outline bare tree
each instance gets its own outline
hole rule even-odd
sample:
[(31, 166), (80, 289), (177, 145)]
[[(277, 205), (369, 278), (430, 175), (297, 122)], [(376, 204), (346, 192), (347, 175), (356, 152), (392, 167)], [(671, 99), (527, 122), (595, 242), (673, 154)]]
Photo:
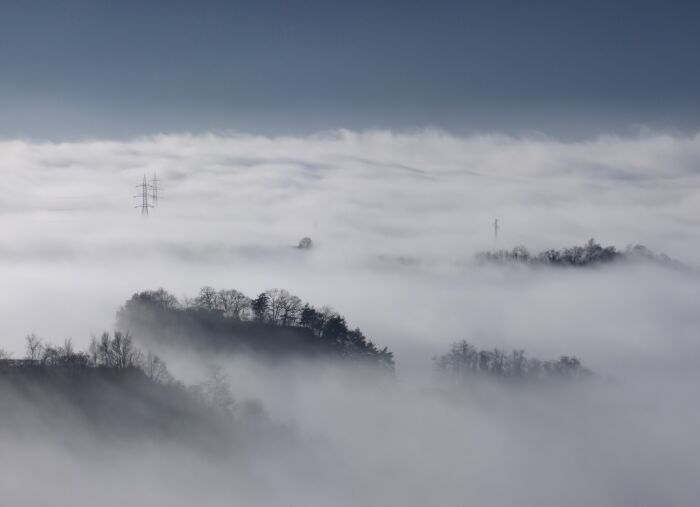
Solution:
[(131, 299), (127, 304), (131, 302), (137, 302), (141, 303), (154, 304), (163, 308), (174, 309), (181, 307), (180, 303), (176, 297), (161, 287), (155, 290), (147, 290), (134, 294)]
[(64, 345), (58, 349), (60, 354), (63, 358), (69, 358), (75, 354), (75, 350), (72, 341), (73, 340), (69, 338), (64, 341)]
[(281, 301), (282, 306), (281, 325), (292, 325), (296, 323), (299, 317), (303, 304), (300, 298), (296, 296), (290, 294)]
[(97, 361), (101, 366), (110, 367), (114, 366), (115, 362), (114, 357), (112, 350), (112, 341), (108, 332), (103, 332), (100, 338), (97, 348)]
[(251, 306), (251, 300), (241, 292), (234, 289), (219, 291), (217, 295), (217, 307), (224, 312), (224, 316), (233, 318), (237, 320), (242, 320), (245, 313)]
[(282, 311), (282, 300), (286, 291), (279, 289), (270, 289), (265, 292), (268, 301), (267, 316), (267, 320), (273, 324), (279, 324)]
[(25, 358), (32, 360), (37, 360), (41, 359), (43, 351), (44, 346), (41, 339), (33, 333), (31, 333), (25, 337), (26, 344), (25, 347)]
[(195, 306), (201, 309), (209, 310), (213, 310), (217, 308), (217, 292), (212, 286), (206, 286), (201, 288), (199, 293), (195, 300)]
[(186, 294), (181, 297), (182, 304), (181, 305), (183, 309), (189, 309), (197, 307), (196, 302), (196, 298), (192, 298), (188, 296)]
[(113, 366), (120, 368), (129, 368), (138, 366), (140, 359), (140, 352), (134, 347), (132, 338), (127, 331), (127, 333), (116, 331), (111, 342), (111, 348), (112, 356), (114, 361)]
[(171, 309), (178, 308), (180, 305), (178, 299), (173, 295), (168, 292), (163, 288), (160, 288), (156, 290), (151, 292), (150, 295), (153, 299), (156, 302), (165, 308), (169, 308)]
[(145, 357), (142, 366), (145, 374), (152, 380), (159, 383), (169, 383), (172, 381), (172, 377), (168, 370), (165, 362), (157, 355), (149, 351)]
[(202, 385), (202, 393), (204, 394), (205, 400), (217, 408), (228, 413), (232, 412), (235, 402), (228, 383), (226, 375), (220, 365), (214, 365), (210, 367), (208, 379)]
[(279, 325), (289, 325), (295, 322), (298, 317), (303, 305), (302, 301), (298, 297), (291, 294), (286, 290), (281, 289), (271, 289), (266, 292), (269, 302), (268, 311), (268, 319), (273, 323)]
[(11, 353), (9, 353), (3, 349), (1, 347), (0, 349), (0, 360), (6, 360), (11, 358)]
[(100, 346), (97, 338), (93, 335), (90, 342), (88, 349), (88, 355), (91, 366), (98, 366), (99, 362), (100, 352)]

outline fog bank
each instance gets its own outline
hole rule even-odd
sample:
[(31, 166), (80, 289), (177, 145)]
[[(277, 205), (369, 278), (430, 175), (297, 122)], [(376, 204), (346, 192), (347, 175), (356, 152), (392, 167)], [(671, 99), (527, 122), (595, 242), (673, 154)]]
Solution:
[[(82, 348), (93, 334), (113, 328), (116, 311), (134, 292), (163, 287), (180, 297), (195, 296), (200, 287), (235, 288), (250, 296), (280, 286), (316, 306), (331, 305), (376, 343), (395, 352), (396, 378), (379, 380), (332, 363), (293, 362), (276, 368), (242, 357), (219, 357), (237, 399), (259, 399), (275, 422), (292, 428), (294, 440), (274, 449), (252, 441), (253, 451), (220, 459), (157, 442), (151, 447), (99, 444), (83, 449), (64, 444), (82, 431), (28, 437), (1, 431), (0, 486), (13, 505), (41, 505), (61, 495), (61, 503), (181, 505), (428, 505), (692, 505), (700, 493), (691, 472), (700, 468), (700, 440), (693, 431), (700, 421), (695, 391), (699, 381), (700, 277), (652, 264), (624, 264), (574, 270), (480, 265), (473, 256), (479, 251), (524, 245), (533, 251), (581, 244), (593, 237), (604, 245), (642, 244), (696, 268), (700, 233), (700, 137), (650, 132), (627, 138), (602, 136), (585, 142), (567, 143), (539, 137), (516, 138), (494, 134), (463, 138), (428, 129), (414, 132), (340, 131), (305, 137), (272, 138), (230, 133), (202, 135), (168, 134), (128, 141), (92, 140), (68, 144), (6, 139), (0, 143), (3, 177), (0, 181), (0, 319), (4, 323), (0, 346), (20, 358), (28, 332), (59, 342), (70, 336)], [(431, 358), (446, 352), (450, 343), (463, 338), (480, 348), (525, 349), (528, 355), (545, 358), (574, 354), (597, 375), (590, 383), (541, 390), (511, 389), (497, 385), (460, 388), (437, 379)], [(175, 376), (186, 383), (200, 381), (207, 367), (198, 355), (162, 350)], [(155, 172), (162, 181), (159, 202), (146, 219), (133, 207), (137, 184)], [(304, 235), (315, 241), (310, 251), (294, 248)], [(39, 477), (43, 487), (33, 489), (28, 473)], [(497, 217), (501, 226), (496, 240), (492, 223)]]

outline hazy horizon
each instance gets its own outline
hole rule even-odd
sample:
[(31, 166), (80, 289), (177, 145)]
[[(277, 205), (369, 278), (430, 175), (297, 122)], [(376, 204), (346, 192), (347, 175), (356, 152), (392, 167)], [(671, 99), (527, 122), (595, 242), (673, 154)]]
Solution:
[(565, 140), (588, 139), (603, 132), (626, 135), (640, 128), (695, 133), (700, 127), (700, 73), (692, 55), (700, 40), (694, 21), (699, 13), (697, 3), (681, 0), (666, 8), (653, 1), (538, 2), (529, 6), (513, 0), (495, 2), (442, 0), (432, 4), (414, 0), (397, 5), (386, 1), (362, 2), (299, 0), (293, 3), (277, 0), (246, 2), (209, 0), (203, 4), (188, 1), (162, 2), (62, 0), (22, 2), (4, 1), (0, 30), (0, 65), (4, 69), (0, 90), (0, 136), (71, 140), (96, 137), (125, 139), (164, 132), (233, 130), (263, 135), (303, 135), (331, 129), (408, 129), (435, 126), (462, 135), (493, 131), (516, 135), (539, 132)]

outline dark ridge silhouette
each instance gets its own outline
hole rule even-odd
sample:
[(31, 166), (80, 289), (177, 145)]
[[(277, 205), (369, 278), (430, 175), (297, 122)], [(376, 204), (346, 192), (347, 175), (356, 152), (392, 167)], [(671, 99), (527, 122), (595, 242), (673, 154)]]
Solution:
[(246, 353), (273, 359), (296, 357), (330, 357), (360, 361), (390, 372), (394, 369), (393, 354), (385, 347), (381, 350), (358, 329), (350, 329), (344, 317), (327, 308), (316, 309), (284, 290), (274, 289), (263, 292), (252, 300), (236, 290), (217, 291), (210, 287), (203, 287), (195, 300), (182, 302), (162, 289), (134, 294), (118, 312), (116, 325), (121, 329), (128, 329), (146, 343), (185, 347), (200, 351), (219, 353)]
[(561, 266), (582, 267), (609, 264), (619, 262), (646, 262), (680, 270), (690, 270), (690, 268), (664, 254), (656, 254), (643, 245), (628, 246), (624, 251), (619, 251), (613, 246), (603, 247), (592, 238), (583, 246), (576, 246), (559, 250), (553, 249), (547, 250), (535, 255), (530, 253), (524, 246), (517, 246), (510, 250), (501, 250), (481, 252), (476, 255), (477, 261), (484, 263), (506, 264), (515, 263), (525, 264), (533, 266)]
[(493, 379), (517, 382), (535, 382), (560, 380), (578, 380), (590, 377), (592, 373), (581, 364), (580, 360), (573, 356), (562, 356), (558, 359), (544, 361), (532, 358), (527, 358), (523, 350), (514, 350), (510, 352), (497, 348), (490, 350), (478, 350), (466, 341), (462, 340), (451, 345), (449, 352), (434, 359), (438, 371), (449, 378), (460, 381), (467, 381), (479, 379)]
[(134, 348), (130, 336), (117, 332), (112, 336), (105, 332), (99, 340), (94, 339), (88, 352), (74, 352), (69, 341), (59, 347), (45, 344), (34, 335), (27, 336), (27, 359), (0, 359), (0, 423), (5, 428), (18, 431), (38, 431), (47, 434), (73, 435), (77, 440), (89, 435), (99, 440), (167, 439), (184, 446), (192, 446), (214, 452), (224, 452), (243, 447), (252, 430), (261, 430), (281, 436), (284, 432), (282, 428), (277, 428), (268, 421), (260, 404), (252, 401), (235, 403), (221, 370), (214, 370), (204, 383), (188, 387), (173, 379), (163, 361), (153, 354), (145, 354)]

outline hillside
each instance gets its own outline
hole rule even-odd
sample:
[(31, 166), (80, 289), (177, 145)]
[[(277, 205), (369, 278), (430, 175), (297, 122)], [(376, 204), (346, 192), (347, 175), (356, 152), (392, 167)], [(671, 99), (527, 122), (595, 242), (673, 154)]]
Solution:
[(156, 344), (217, 353), (252, 354), (270, 359), (328, 357), (346, 360), (359, 360), (389, 371), (394, 367), (393, 355), (386, 347), (380, 349), (357, 328), (350, 330), (344, 317), (326, 308), (318, 310), (285, 291), (277, 289), (266, 291), (252, 300), (235, 290), (217, 291), (205, 286), (194, 301), (184, 304), (162, 289), (134, 294), (118, 312), (117, 325), (121, 330), (129, 330), (138, 339), (147, 344)]
[(161, 360), (152, 354), (145, 354), (133, 347), (130, 336), (117, 333), (112, 338), (105, 332), (99, 341), (94, 339), (88, 352), (74, 352), (69, 342), (63, 347), (46, 346), (31, 335), (27, 339), (27, 344), (38, 343), (38, 348), (28, 347), (28, 354), (35, 357), (24, 359), (0, 359), (0, 425), (6, 430), (26, 435), (52, 435), (60, 438), (128, 441), (130, 442), (164, 440), (183, 446), (222, 452), (243, 446), (251, 431), (265, 431), (271, 435), (278, 433), (267, 419), (261, 405), (254, 401), (235, 401), (221, 370), (212, 370), (208, 378), (200, 384), (188, 386), (174, 380)]

